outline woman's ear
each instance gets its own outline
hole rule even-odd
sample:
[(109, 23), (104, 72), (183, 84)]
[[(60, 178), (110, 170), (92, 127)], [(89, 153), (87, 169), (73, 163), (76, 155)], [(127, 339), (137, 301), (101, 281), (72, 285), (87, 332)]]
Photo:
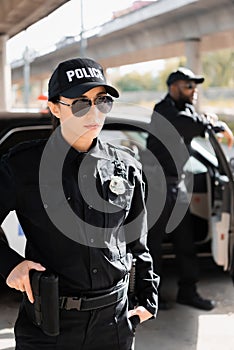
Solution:
[(58, 118), (60, 118), (60, 109), (58, 104), (56, 103), (54, 103), (50, 101), (48, 101), (48, 106), (52, 114)]

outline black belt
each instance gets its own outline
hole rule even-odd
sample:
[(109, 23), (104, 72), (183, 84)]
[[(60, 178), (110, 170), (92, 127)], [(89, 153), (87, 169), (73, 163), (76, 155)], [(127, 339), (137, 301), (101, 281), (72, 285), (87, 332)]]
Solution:
[(60, 297), (59, 300), (60, 304), (60, 308), (63, 309), (69, 310), (74, 309), (81, 311), (85, 311), (92, 310), (108, 306), (116, 303), (124, 298), (127, 294), (128, 287), (128, 283), (124, 283), (118, 288), (113, 291), (103, 295), (95, 297), (83, 297), (79, 298), (75, 297)]

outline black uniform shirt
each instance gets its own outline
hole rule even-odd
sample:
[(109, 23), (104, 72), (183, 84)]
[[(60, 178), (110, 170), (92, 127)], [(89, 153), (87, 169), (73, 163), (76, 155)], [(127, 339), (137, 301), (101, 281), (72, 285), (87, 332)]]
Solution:
[[(25, 258), (40, 263), (48, 269), (59, 274), (61, 295), (74, 295), (87, 291), (95, 291), (110, 288), (117, 284), (130, 270), (133, 255), (137, 260), (136, 269), (136, 285), (138, 297), (141, 305), (145, 306), (152, 314), (156, 314), (157, 306), (157, 291), (158, 277), (152, 272), (152, 261), (146, 246), (147, 227), (143, 185), (140, 165), (130, 153), (112, 145), (95, 140), (89, 152), (81, 153), (70, 147), (62, 137), (59, 127), (47, 143), (45, 140), (27, 142), (15, 147), (2, 157), (0, 167), (0, 217), (1, 223), (11, 210), (16, 210), (17, 215), (27, 239)], [(3, 242), (0, 242), (0, 273), (6, 278), (10, 272), (23, 258)], [(119, 182), (120, 190), (114, 182), (116, 178)], [(124, 182), (125, 191), (121, 189)]]
[[(190, 144), (193, 138), (197, 136), (204, 136), (207, 128), (213, 128), (215, 132), (223, 131), (222, 122), (218, 122), (216, 127), (213, 127), (203, 115), (199, 115), (195, 110), (193, 105), (188, 103), (177, 104), (168, 93), (165, 98), (154, 106), (154, 111), (151, 120), (151, 130), (153, 130), (153, 134), (148, 137), (147, 146), (154, 154), (164, 170), (166, 176), (171, 177), (180, 178), (181, 173), (183, 173), (183, 167), (188, 159), (190, 151)], [(170, 125), (165, 123), (165, 121), (170, 122)], [(178, 131), (177, 135), (174, 130)]]

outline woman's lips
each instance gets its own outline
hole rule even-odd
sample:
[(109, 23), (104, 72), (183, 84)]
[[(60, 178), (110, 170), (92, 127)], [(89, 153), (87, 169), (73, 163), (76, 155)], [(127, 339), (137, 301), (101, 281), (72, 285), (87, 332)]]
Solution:
[(92, 129), (96, 129), (102, 127), (102, 125), (98, 124), (92, 124), (90, 125), (84, 125), (85, 128), (92, 130)]

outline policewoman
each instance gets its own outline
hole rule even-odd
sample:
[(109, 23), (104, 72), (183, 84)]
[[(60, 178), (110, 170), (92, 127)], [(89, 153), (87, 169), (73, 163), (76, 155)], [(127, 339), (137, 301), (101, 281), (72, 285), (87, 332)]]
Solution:
[[(106, 114), (110, 112), (113, 104), (113, 97), (119, 97), (118, 91), (106, 83), (102, 67), (90, 58), (77, 58), (61, 62), (54, 71), (49, 81), (48, 98), (48, 106), (57, 125), (49, 140), (30, 141), (15, 147), (2, 157), (0, 168), (0, 217), (2, 222), (10, 210), (16, 210), (18, 218), (27, 239), (25, 257), (21, 256), (3, 242), (0, 243), (0, 273), (5, 277), (7, 285), (23, 292), (23, 299), (15, 326), (16, 350), (42, 349), (91, 350), (127, 350), (131, 349), (137, 324), (157, 315), (157, 293), (158, 277), (153, 273), (151, 257), (146, 246), (147, 226), (144, 199), (144, 185), (141, 174), (141, 166), (130, 151), (102, 141), (98, 137), (105, 121)], [(37, 291), (33, 290), (31, 276), (33, 271), (43, 276), (56, 276), (58, 291), (52, 294), (39, 285)], [(128, 278), (134, 256), (136, 260), (136, 290), (138, 306), (128, 311)], [(45, 325), (50, 318), (54, 323), (59, 314), (58, 330), (53, 334), (46, 332)], [(35, 315), (42, 318), (42, 322), (35, 322)], [(50, 299), (48, 307), (39, 307), (45, 304)]]

